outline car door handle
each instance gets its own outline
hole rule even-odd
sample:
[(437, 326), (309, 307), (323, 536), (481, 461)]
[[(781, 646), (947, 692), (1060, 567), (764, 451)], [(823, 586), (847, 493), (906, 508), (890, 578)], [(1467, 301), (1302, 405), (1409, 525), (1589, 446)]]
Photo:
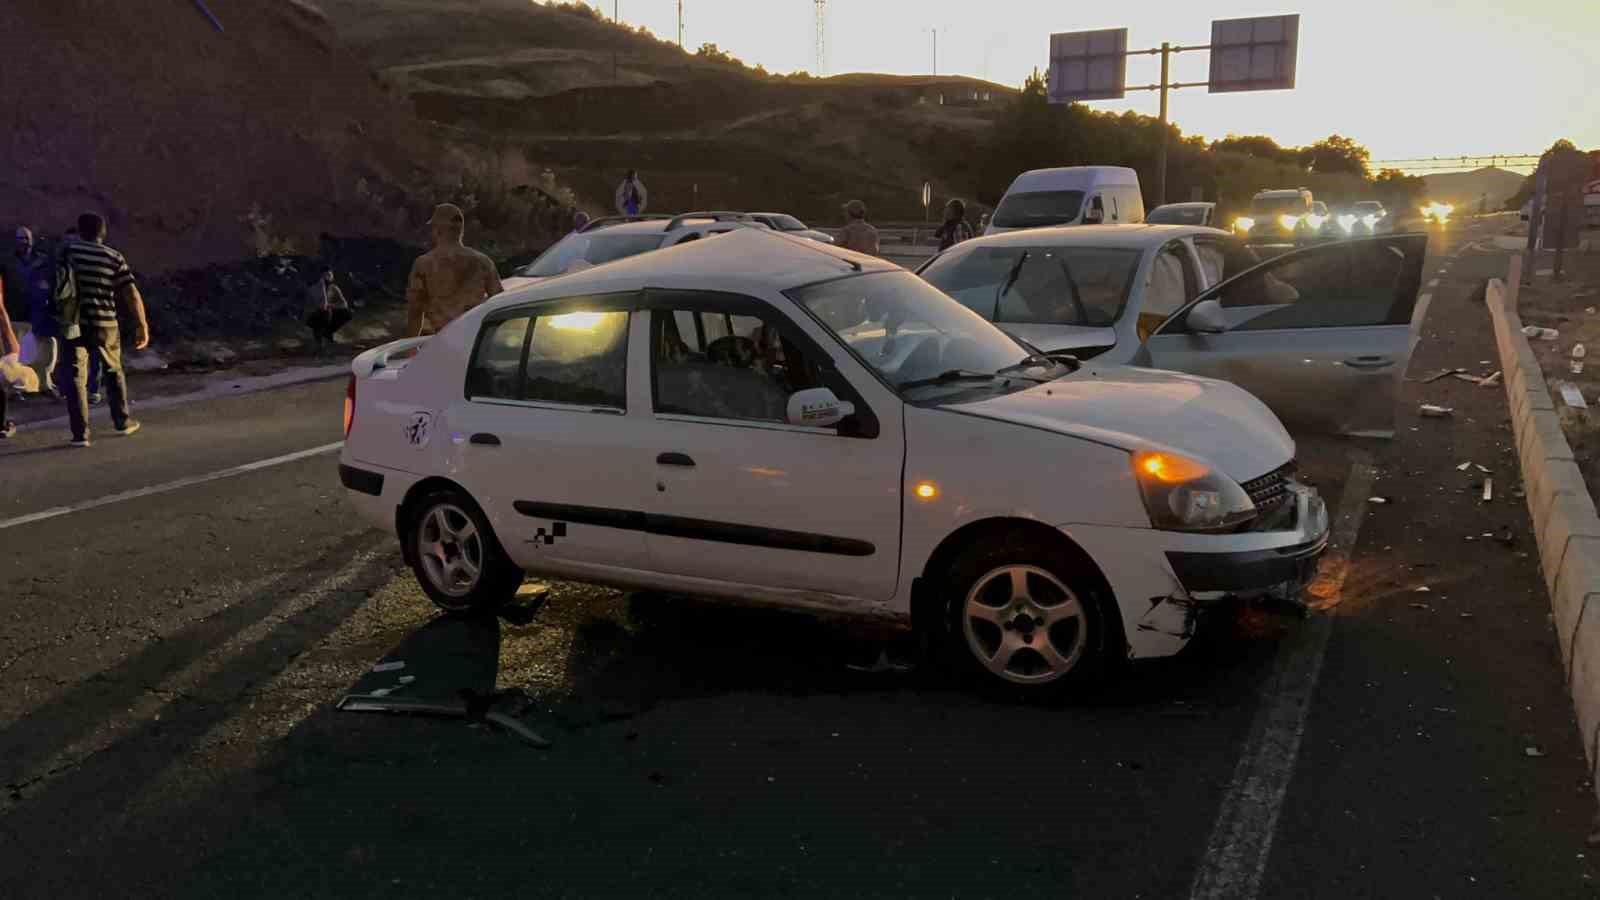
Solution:
[(684, 453), (674, 452), (666, 452), (658, 455), (656, 462), (660, 465), (665, 465), (685, 467), (693, 467), (696, 465), (693, 459)]
[(1347, 366), (1359, 369), (1377, 369), (1393, 365), (1394, 358), (1386, 356), (1360, 356), (1346, 359), (1342, 362)]
[(497, 435), (486, 433), (475, 433), (469, 439), (471, 444), (483, 446), (501, 446), (501, 441)]

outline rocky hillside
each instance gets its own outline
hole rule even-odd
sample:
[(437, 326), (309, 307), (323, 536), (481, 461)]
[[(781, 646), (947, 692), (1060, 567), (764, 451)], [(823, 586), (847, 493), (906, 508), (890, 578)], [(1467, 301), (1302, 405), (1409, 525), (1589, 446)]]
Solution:
[(35, 0), (0, 4), (0, 58), (7, 60), (6, 125), (0, 133), (0, 206), (8, 220), (56, 234), (85, 209), (103, 210), (110, 219), (114, 239), (145, 272), (279, 250), (315, 251), (318, 233), (412, 234), (427, 185), (444, 158), (404, 97), (386, 90), (359, 56), (344, 49), (318, 8), (305, 0), (205, 0), (225, 30), (218, 31), (190, 1)]

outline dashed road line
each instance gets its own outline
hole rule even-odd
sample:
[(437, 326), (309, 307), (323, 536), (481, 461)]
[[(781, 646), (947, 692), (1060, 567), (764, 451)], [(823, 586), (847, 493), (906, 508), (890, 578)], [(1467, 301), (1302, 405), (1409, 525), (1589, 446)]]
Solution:
[(187, 477), (160, 484), (109, 495), (66, 506), (56, 507), (10, 519), (0, 520), (0, 530), (29, 524), (121, 502), (169, 492), (265, 469), (309, 458), (340, 449), (344, 442), (336, 442), (209, 473)]
[(1255, 900), (1261, 887), (1283, 801), (1294, 772), (1299, 750), (1333, 624), (1330, 608), (1338, 603), (1377, 470), (1365, 462), (1353, 465), (1340, 502), (1327, 553), (1312, 587), (1323, 611), (1317, 612), (1290, 640), (1262, 691), (1263, 703), (1258, 710), (1189, 894), (1191, 900)]

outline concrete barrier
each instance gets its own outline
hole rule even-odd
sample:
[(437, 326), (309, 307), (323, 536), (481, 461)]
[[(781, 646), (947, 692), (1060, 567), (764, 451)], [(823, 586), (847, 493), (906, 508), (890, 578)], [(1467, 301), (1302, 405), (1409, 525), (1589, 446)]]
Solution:
[(1594, 785), (1600, 796), (1600, 610), (1600, 518), (1562, 429), (1550, 391), (1522, 328), (1515, 301), (1523, 260), (1513, 256), (1507, 281), (1491, 280), (1486, 295), (1498, 349), (1527, 500), (1562, 657)]

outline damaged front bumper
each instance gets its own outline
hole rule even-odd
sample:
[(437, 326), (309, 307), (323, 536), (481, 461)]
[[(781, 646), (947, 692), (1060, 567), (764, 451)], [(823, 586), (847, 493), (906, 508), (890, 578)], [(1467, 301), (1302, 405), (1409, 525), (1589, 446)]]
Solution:
[(1293, 514), (1273, 523), (1273, 529), (1226, 534), (1199, 534), (1138, 529), (1068, 526), (1062, 529), (1094, 558), (1108, 579), (1120, 608), (1132, 658), (1175, 654), (1192, 636), (1200, 608), (1227, 600), (1263, 597), (1296, 604), (1312, 579), (1329, 540), (1329, 519), (1325, 503), (1313, 488), (1293, 481), (1289, 483)]

